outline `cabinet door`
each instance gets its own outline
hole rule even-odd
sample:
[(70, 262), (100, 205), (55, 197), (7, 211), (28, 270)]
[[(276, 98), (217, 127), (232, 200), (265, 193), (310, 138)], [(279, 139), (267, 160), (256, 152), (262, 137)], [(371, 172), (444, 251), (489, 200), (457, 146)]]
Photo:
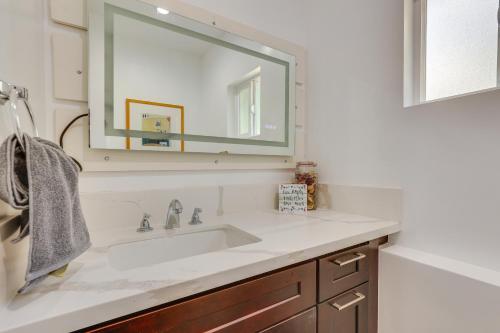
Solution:
[(334, 298), (328, 300), (318, 305), (318, 333), (368, 333), (368, 282), (358, 287), (352, 289)]
[(275, 273), (231, 287), (189, 300), (181, 303), (153, 310), (91, 330), (86, 332), (113, 333), (143, 333), (152, 332), (156, 333), (243, 332), (257, 332), (280, 322), (314, 306), (315, 302), (316, 270), (316, 262), (310, 262), (305, 264)]
[(316, 333), (316, 320), (317, 316), (315, 307), (271, 327), (260, 332), (261, 333)]

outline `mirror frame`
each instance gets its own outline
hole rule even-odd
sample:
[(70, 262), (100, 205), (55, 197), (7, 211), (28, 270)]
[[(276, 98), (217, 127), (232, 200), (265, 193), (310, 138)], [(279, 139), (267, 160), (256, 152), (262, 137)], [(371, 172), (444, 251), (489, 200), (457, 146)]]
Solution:
[[(151, 132), (150, 138), (181, 140), (185, 141), (202, 142), (214, 148), (210, 153), (220, 153), (262, 155), (293, 156), (295, 151), (295, 112), (296, 108), (295, 93), (295, 56), (286, 53), (222, 30), (201, 22), (171, 12), (167, 15), (157, 16), (150, 16), (154, 19), (181, 30), (185, 33), (194, 35), (198, 38), (202, 37), (216, 44), (266, 59), (286, 64), (286, 73), (288, 78), (285, 123), (285, 142), (233, 138), (174, 133), (164, 134)], [(151, 6), (156, 13), (156, 7), (152, 4), (136, 0), (88, 0), (89, 70), (89, 101), (90, 123), (90, 148), (113, 150), (124, 150), (107, 146), (110, 140), (117, 137), (122, 139), (126, 137), (144, 137), (143, 131), (110, 128), (104, 124), (114, 106), (109, 104), (109, 98), (113, 99), (113, 93), (106, 94), (106, 76), (110, 75), (107, 64), (106, 37), (105, 6), (109, 5), (131, 11), (144, 5)], [(191, 153), (206, 153), (206, 151), (187, 151)]]

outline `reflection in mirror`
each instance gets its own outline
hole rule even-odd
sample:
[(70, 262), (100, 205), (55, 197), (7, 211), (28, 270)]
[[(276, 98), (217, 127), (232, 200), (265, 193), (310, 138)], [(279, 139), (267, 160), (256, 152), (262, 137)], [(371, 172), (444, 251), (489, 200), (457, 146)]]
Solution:
[[(294, 78), (295, 61), (293, 56), (172, 13), (165, 14), (162, 10), (138, 1), (90, 0), (89, 5), (90, 88), (91, 124), (91, 147), (96, 148), (189, 152), (221, 152), (280, 155), (293, 155), (294, 121)], [(100, 68), (105, 73), (104, 77), (97, 75)]]

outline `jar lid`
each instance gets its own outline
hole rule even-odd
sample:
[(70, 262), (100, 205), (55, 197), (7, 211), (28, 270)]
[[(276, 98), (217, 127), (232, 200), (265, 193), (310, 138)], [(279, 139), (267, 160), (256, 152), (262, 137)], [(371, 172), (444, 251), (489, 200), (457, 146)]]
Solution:
[(312, 161), (301, 161), (296, 163), (297, 167), (302, 166), (307, 166), (316, 167), (317, 165), (317, 163)]

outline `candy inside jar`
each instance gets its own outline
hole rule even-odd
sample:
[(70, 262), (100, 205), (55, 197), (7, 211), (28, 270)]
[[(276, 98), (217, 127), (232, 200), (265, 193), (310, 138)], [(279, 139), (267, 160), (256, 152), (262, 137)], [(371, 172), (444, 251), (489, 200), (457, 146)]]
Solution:
[(312, 210), (316, 209), (316, 195), (318, 184), (318, 178), (316, 169), (317, 165), (315, 162), (309, 161), (299, 162), (296, 164), (295, 181), (298, 184), (307, 184), (307, 205), (308, 210)]

